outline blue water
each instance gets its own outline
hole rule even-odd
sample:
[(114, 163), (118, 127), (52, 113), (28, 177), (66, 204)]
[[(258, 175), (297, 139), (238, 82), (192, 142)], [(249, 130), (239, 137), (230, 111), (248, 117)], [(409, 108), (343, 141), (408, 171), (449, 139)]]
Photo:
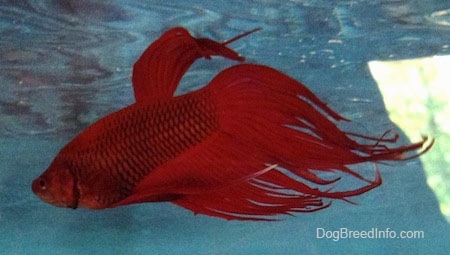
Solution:
[[(440, 212), (436, 198), (426, 183), (424, 172), (419, 160), (379, 167), (384, 181), (382, 186), (352, 200), (360, 205), (355, 206), (336, 200), (330, 208), (319, 212), (285, 217), (279, 222), (239, 222), (194, 215), (190, 212), (167, 203), (143, 204), (101, 211), (61, 209), (43, 203), (31, 192), (30, 184), (49, 164), (60, 148), (79, 132), (99, 118), (134, 101), (130, 79), (132, 65), (146, 47), (165, 30), (174, 26), (184, 26), (197, 35), (223, 41), (249, 29), (261, 26), (263, 30), (232, 44), (248, 61), (272, 66), (302, 81), (333, 108), (356, 123), (348, 128), (374, 135), (394, 126), (388, 119), (379, 91), (367, 68), (368, 60), (390, 60), (449, 54), (450, 27), (436, 21), (431, 13), (450, 8), (449, 1), (380, 1), (359, 0), (351, 1), (308, 0), (214, 1), (106, 1), (83, 0), (79, 1), (13, 1), (1, 0), (0, 6), (0, 168), (0, 254), (331, 254), (447, 254), (450, 247), (450, 229)], [(316, 238), (317, 228), (328, 230), (346, 229), (361, 231), (373, 229), (401, 231), (419, 230), (425, 233), (424, 239), (342, 239)], [(209, 62), (202, 60), (196, 63), (183, 80), (178, 93), (182, 93), (202, 86), (221, 70), (234, 62), (218, 59)]]

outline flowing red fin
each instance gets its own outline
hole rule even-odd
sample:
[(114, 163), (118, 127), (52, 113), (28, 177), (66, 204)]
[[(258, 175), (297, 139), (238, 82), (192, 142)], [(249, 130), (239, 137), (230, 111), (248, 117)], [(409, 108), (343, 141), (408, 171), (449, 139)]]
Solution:
[[(221, 118), (220, 127), (238, 138), (273, 151), (273, 155), (283, 156), (286, 160), (288, 169), (304, 164), (306, 169), (324, 170), (341, 169), (344, 165), (387, 160), (402, 160), (407, 152), (420, 151), (415, 155), (421, 155), (430, 149), (433, 144), (433, 140), (427, 145), (428, 138), (424, 136), (422, 141), (416, 143), (398, 147), (389, 147), (398, 140), (385, 138), (386, 133), (378, 138), (344, 132), (337, 127), (335, 121), (346, 120), (331, 109), (301, 83), (270, 67), (250, 64), (242, 64), (229, 68), (221, 73), (210, 82), (210, 90), (214, 92)], [(362, 141), (361, 143), (354, 140), (348, 136), (358, 136)]]
[[(271, 171), (227, 190), (213, 190), (203, 193), (186, 195), (172, 202), (195, 212), (229, 219), (258, 218), (300, 211), (304, 212), (320, 210), (330, 205), (322, 203), (322, 199), (338, 199), (350, 202), (348, 197), (361, 195), (382, 184), (381, 174), (376, 170), (374, 180), (370, 180), (347, 166), (363, 162), (392, 161), (403, 160), (405, 152), (417, 152), (410, 158), (423, 154), (431, 148), (433, 141), (426, 146), (426, 136), (421, 142), (398, 147), (388, 147), (397, 139), (386, 139), (384, 133), (379, 139), (355, 134), (364, 141), (360, 143), (351, 139), (347, 133), (339, 129), (333, 121), (338, 120), (345, 120), (327, 106), (302, 84), (271, 68), (257, 65), (242, 64), (225, 70), (213, 80), (208, 88), (214, 96), (220, 118), (221, 132), (228, 134), (230, 138), (251, 146), (251, 150), (245, 152), (246, 146), (231, 147), (245, 155), (259, 155), (265, 163), (272, 162), (286, 171)], [(339, 191), (333, 191), (333, 187), (341, 182), (340, 176), (349, 175), (368, 184), (358, 187), (347, 187), (343, 189), (346, 185), (340, 185)], [(337, 176), (331, 180), (322, 178), (311, 170), (333, 173)], [(260, 179), (266, 186), (253, 184)], [(278, 188), (268, 190), (270, 186)]]
[(278, 220), (278, 215), (292, 215), (293, 212), (313, 212), (327, 207), (331, 204), (324, 204), (320, 198), (305, 195), (291, 196), (275, 194), (266, 191), (255, 187), (249, 183), (242, 183), (239, 185), (230, 186), (226, 189), (216, 190), (194, 195), (184, 196), (177, 200), (174, 200), (173, 203), (187, 209), (192, 211), (196, 214), (201, 214), (223, 218), (229, 220), (241, 220), (264, 221)]
[(186, 29), (180, 27), (176, 27), (167, 31), (147, 48), (142, 55), (134, 65), (132, 80), (136, 102), (141, 103), (152, 102), (156, 100), (164, 100), (172, 97), (183, 75), (196, 59), (203, 57), (208, 59), (213, 55), (219, 55), (233, 60), (242, 61), (245, 59), (231, 49), (227, 47), (227, 43), (241, 38), (255, 31), (253, 30), (242, 34), (224, 43), (219, 43), (210, 39), (192, 37)]

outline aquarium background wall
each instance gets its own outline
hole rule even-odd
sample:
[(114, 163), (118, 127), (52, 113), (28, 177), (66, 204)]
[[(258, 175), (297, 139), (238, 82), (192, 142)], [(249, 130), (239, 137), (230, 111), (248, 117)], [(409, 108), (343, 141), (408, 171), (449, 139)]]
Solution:
[[(450, 248), (449, 143), (450, 124), (449, 107), (450, 3), (445, 0), (418, 1), (412, 0), (359, 0), (349, 1), (301, 0), (281, 1), (271, 0), (249, 1), (99, 1), (91, 0), (69, 1), (13, 1), (1, 0), (0, 8), (0, 254), (345, 254), (447, 254)], [(347, 130), (378, 137), (387, 129), (400, 133), (400, 143), (416, 142), (425, 134), (436, 139), (434, 146), (427, 155), (410, 161), (378, 165), (384, 182), (382, 186), (352, 200), (357, 205), (335, 200), (330, 208), (316, 212), (286, 216), (276, 222), (252, 222), (230, 221), (198, 215), (168, 203), (149, 203), (99, 211), (64, 209), (45, 204), (31, 192), (31, 181), (46, 169), (60, 149), (77, 134), (100, 118), (134, 102), (131, 80), (132, 66), (145, 48), (166, 30), (175, 26), (187, 27), (193, 35), (223, 41), (243, 32), (258, 27), (263, 29), (229, 46), (247, 58), (247, 62), (271, 66), (303, 82), (333, 109), (353, 122), (340, 125)], [(205, 86), (219, 71), (236, 63), (219, 58), (196, 62), (184, 77), (177, 95)], [(422, 233), (408, 238), (335, 237), (334, 233), (346, 230)], [(374, 171), (372, 163), (358, 166), (363, 171)]]

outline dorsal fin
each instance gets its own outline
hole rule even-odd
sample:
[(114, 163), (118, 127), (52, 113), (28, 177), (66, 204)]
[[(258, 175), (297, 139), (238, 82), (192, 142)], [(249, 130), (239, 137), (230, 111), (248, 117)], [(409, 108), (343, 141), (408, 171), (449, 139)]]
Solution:
[(136, 101), (138, 103), (146, 103), (161, 100), (166, 100), (172, 97), (183, 75), (196, 59), (203, 57), (209, 60), (212, 55), (219, 55), (234, 60), (241, 61), (245, 60), (226, 45), (251, 33), (260, 29), (252, 30), (237, 36), (223, 43), (221, 43), (205, 38), (195, 38), (191, 36), (187, 30), (181, 27), (176, 27), (167, 31), (147, 48), (134, 66), (132, 79)]

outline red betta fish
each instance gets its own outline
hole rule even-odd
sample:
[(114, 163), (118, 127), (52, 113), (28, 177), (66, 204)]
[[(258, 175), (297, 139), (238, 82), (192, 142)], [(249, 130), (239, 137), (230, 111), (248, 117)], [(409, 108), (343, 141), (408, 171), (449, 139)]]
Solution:
[[(331, 109), (301, 83), (270, 67), (253, 64), (239, 64), (222, 71), (206, 87), (177, 97), (174, 93), (183, 75), (196, 59), (219, 56), (238, 61), (245, 59), (228, 47), (230, 43), (257, 30), (249, 31), (223, 43), (204, 38), (193, 38), (185, 28), (178, 27), (169, 30), (147, 48), (134, 66), (132, 80), (136, 102), (99, 120), (76, 137), (62, 149), (46, 171), (32, 183), (32, 191), (44, 201), (56, 206), (75, 208), (103, 209), (137, 203), (167, 201), (197, 213), (228, 219), (251, 220), (274, 220), (276, 215), (315, 211), (328, 207), (333, 198), (348, 201), (349, 197), (360, 195), (380, 185), (382, 181), (377, 169), (372, 180), (349, 168), (349, 165), (366, 162), (397, 161), (419, 156), (431, 148), (433, 141), (427, 143), (426, 137), (420, 142), (397, 147), (387, 147), (397, 141), (397, 136), (388, 139), (385, 134), (378, 138), (346, 132), (339, 129), (336, 123), (345, 119)], [(361, 180), (361, 186), (337, 190), (335, 185), (349, 179), (344, 176)]]

